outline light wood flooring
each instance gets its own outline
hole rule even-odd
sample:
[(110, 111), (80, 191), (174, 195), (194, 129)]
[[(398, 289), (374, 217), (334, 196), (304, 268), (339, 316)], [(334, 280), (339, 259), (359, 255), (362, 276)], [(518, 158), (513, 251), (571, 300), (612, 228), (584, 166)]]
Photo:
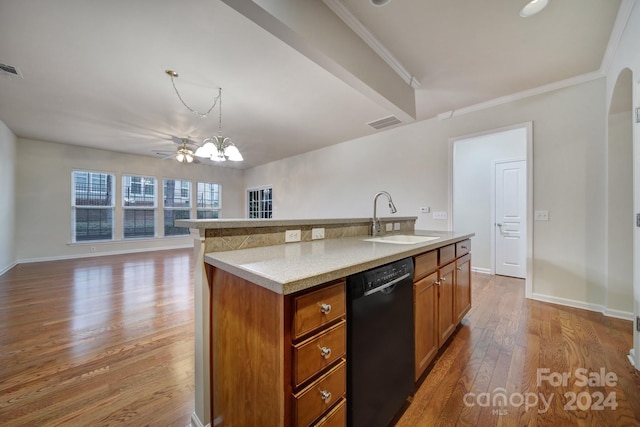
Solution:
[(180, 250), (17, 265), (0, 278), (0, 426), (187, 426), (194, 408), (193, 264), (192, 250)]
[[(186, 426), (193, 411), (193, 264), (192, 249), (18, 265), (0, 278), (0, 426)], [(439, 354), (397, 426), (640, 426), (640, 375), (629, 364), (625, 356), (632, 345), (631, 322), (614, 319), (595, 313), (525, 299), (522, 280), (473, 274), (473, 307), (445, 350)], [(598, 375), (603, 368), (610, 385), (579, 386), (580, 375)], [(538, 386), (538, 369), (548, 369), (548, 377), (569, 373), (565, 385), (553, 385), (544, 380)], [(572, 410), (571, 392), (577, 397)]]

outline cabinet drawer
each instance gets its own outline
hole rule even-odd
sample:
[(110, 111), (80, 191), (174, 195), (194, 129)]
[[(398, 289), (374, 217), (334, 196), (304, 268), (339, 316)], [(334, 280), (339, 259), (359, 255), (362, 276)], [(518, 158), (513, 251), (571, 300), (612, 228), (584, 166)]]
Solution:
[(346, 364), (343, 360), (341, 363), (297, 394), (293, 394), (294, 420), (296, 426), (308, 426), (319, 417), (337, 401), (344, 397), (346, 388)]
[(298, 344), (293, 347), (294, 375), (293, 373), (294, 385), (296, 387), (346, 354), (346, 323), (344, 320), (336, 325)]
[(451, 244), (440, 248), (439, 251), (439, 265), (441, 266), (446, 264), (454, 260), (456, 256), (455, 250), (456, 246), (455, 244)]
[(342, 399), (329, 413), (312, 426), (316, 427), (346, 427), (346, 400)]
[(305, 294), (294, 298), (294, 311), (293, 334), (294, 338), (296, 339), (328, 323), (345, 315), (346, 310), (345, 293), (345, 280), (323, 289)]
[(459, 257), (468, 253), (471, 249), (471, 241), (472, 240), (469, 239), (456, 243), (456, 257)]
[(438, 250), (434, 250), (429, 252), (419, 255), (415, 257), (414, 280), (419, 279), (436, 270), (438, 265)]

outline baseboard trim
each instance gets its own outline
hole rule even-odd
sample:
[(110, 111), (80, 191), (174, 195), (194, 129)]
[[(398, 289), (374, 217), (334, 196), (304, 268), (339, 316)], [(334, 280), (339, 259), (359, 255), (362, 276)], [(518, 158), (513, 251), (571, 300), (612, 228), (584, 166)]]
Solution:
[(210, 424), (208, 424), (204, 425), (199, 419), (197, 414), (194, 411), (191, 416), (190, 427), (210, 427)]
[(472, 267), (471, 270), (473, 272), (481, 274), (485, 274), (492, 275), (493, 273), (491, 270), (491, 269), (486, 268)]
[(634, 316), (633, 313), (617, 310), (607, 309), (605, 306), (597, 304), (593, 304), (580, 301), (557, 297), (542, 294), (532, 293), (531, 299), (543, 302), (546, 302), (574, 308), (582, 309), (595, 312), (599, 312), (608, 317), (612, 317), (627, 320), (633, 320)]
[(4, 274), (10, 270), (18, 264), (17, 262), (13, 262), (13, 263), (8, 265), (8, 266), (1, 270), (0, 271), (0, 276), (4, 275)]
[(193, 248), (193, 243), (185, 244), (167, 246), (143, 248), (130, 249), (82, 254), (74, 254), (57, 256), (47, 257), (31, 258), (19, 259), (15, 264), (24, 264), (38, 262), (55, 261), (73, 259), (90, 258), (104, 256), (129, 254), (134, 253), (139, 253), (156, 251), (180, 249)]

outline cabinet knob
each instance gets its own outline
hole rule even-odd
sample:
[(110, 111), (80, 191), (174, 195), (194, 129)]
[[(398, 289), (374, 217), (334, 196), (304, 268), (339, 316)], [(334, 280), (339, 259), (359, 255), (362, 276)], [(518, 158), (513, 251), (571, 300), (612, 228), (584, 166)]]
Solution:
[(446, 277), (442, 277), (441, 280), (443, 282), (447, 281), (446, 280)]
[(320, 350), (321, 356), (326, 359), (328, 359), (330, 356), (332, 351), (331, 348), (325, 347), (321, 347)]
[(462, 270), (462, 267), (457, 267), (457, 270), (460, 271)]
[(330, 304), (326, 304), (324, 303), (320, 305), (320, 311), (324, 314), (329, 314), (332, 308)]
[(330, 400), (332, 396), (331, 392), (330, 392), (326, 390), (321, 390), (320, 393), (321, 399), (326, 403)]
[(442, 285), (441, 284), (441, 282), (439, 281), (435, 281), (434, 284), (438, 286)]
[(462, 249), (468, 249), (467, 246), (462, 245), (461, 248)]

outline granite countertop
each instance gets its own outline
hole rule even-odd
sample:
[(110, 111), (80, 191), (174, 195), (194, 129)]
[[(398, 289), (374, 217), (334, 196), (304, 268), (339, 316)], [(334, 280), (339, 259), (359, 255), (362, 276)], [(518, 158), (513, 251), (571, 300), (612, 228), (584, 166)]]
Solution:
[(230, 273), (280, 294), (289, 294), (404, 258), (412, 256), (472, 237), (475, 233), (464, 233), (433, 231), (422, 231), (416, 230), (414, 235), (435, 236), (440, 238), (428, 242), (412, 244), (396, 244), (364, 241), (371, 236), (364, 236), (334, 239), (327, 239), (223, 252), (214, 252), (205, 254), (205, 262)]

